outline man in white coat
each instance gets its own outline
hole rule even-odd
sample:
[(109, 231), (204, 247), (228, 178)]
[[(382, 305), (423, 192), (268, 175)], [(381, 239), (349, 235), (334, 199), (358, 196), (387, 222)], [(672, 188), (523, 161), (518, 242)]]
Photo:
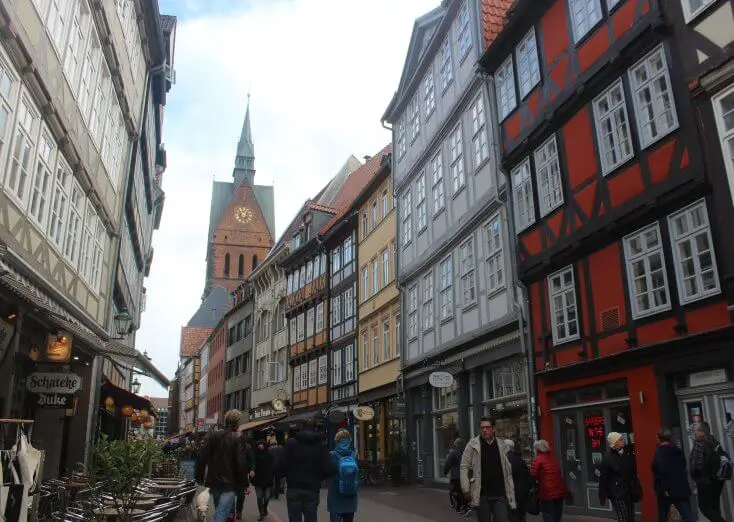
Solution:
[(507, 455), (509, 449), (503, 441), (495, 437), (494, 422), (491, 418), (483, 417), (480, 421), (480, 435), (471, 439), (464, 450), (460, 467), (460, 478), (462, 491), (470, 503), (472, 507), (477, 508), (478, 522), (509, 522), (509, 510), (516, 509), (515, 491), (511, 468)]

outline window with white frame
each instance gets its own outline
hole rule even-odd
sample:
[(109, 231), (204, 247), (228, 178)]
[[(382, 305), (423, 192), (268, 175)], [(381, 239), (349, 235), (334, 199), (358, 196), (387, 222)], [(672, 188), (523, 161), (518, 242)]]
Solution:
[(374, 367), (379, 365), (379, 344), (378, 329), (375, 325), (372, 329), (372, 363)]
[(408, 331), (409, 339), (412, 339), (418, 336), (418, 286), (415, 285), (409, 289), (407, 298), (408, 302)]
[[(0, 164), (5, 164), (4, 162), (8, 148), (9, 132), (16, 107), (16, 95), (17, 91), (16, 84), (16, 77), (12, 69), (5, 61), (0, 58)], [(0, 175), (0, 182), (4, 176)]]
[(104, 60), (101, 60), (100, 72), (96, 83), (94, 100), (91, 107), (91, 114), (89, 122), (89, 129), (95, 144), (101, 145), (102, 134), (108, 111), (107, 107), (108, 101), (112, 96), (112, 90), (111, 75), (109, 69)]
[(362, 238), (364, 239), (368, 234), (370, 230), (369, 228), (368, 221), (368, 216), (366, 212), (362, 214)]
[(440, 262), (440, 280), (441, 284), (440, 293), (440, 317), (442, 321), (453, 316), (453, 266), (452, 257), (450, 256)]
[(427, 121), (430, 117), (435, 109), (435, 87), (433, 70), (431, 68), (426, 75), (423, 82), (424, 105), (425, 111), (425, 120)]
[(410, 123), (411, 141), (412, 142), (417, 138), (420, 133), (420, 109), (419, 96), (420, 95), (416, 94), (411, 102), (409, 106)]
[(71, 265), (76, 267), (79, 259), (81, 235), (82, 231), (82, 213), (85, 209), (86, 199), (79, 183), (74, 179), (72, 179), (72, 184), (67, 227), (64, 242), (64, 256)]
[(511, 174), (514, 198), (515, 218), (516, 228), (518, 233), (527, 228), (535, 222), (535, 214), (532, 181), (529, 158), (512, 170)]
[(717, 0), (681, 0), (682, 5), (685, 19), (686, 23), (690, 22), (703, 12), (706, 8), (713, 4)]
[(640, 142), (643, 148), (652, 144), (678, 127), (677, 113), (675, 107), (665, 51), (662, 44), (630, 69), (629, 74), (632, 95)]
[(336, 246), (332, 252), (332, 273), (334, 274), (341, 269), (341, 263), (342, 259), (341, 254), (341, 250), (340, 246)]
[(540, 209), (541, 216), (545, 216), (553, 210), (562, 205), (564, 200), (563, 195), (562, 185), (556, 138), (554, 134), (544, 143), (535, 152), (536, 181), (538, 186)]
[(311, 283), (313, 280), (313, 263), (310, 259), (306, 264), (306, 284)]
[(517, 47), (515, 52), (517, 61), (519, 89), (521, 98), (525, 98), (540, 81), (539, 61), (536, 40), (535, 28), (533, 27)]
[(468, 240), (461, 245), (459, 250), (460, 258), (461, 284), (463, 297), (463, 301), (462, 305), (465, 307), (475, 303), (476, 299), (475, 265), (474, 256), (474, 244), (473, 238)]
[(342, 384), (342, 350), (334, 350), (332, 353), (332, 387), (337, 386)]
[(32, 185), (31, 186), (29, 208), (29, 216), (33, 222), (45, 230), (46, 222), (48, 215), (49, 196), (53, 182), (53, 171), (56, 160), (56, 148), (55, 141), (50, 136), (47, 129), (44, 128), (40, 135), (38, 146), (36, 164)]
[(289, 324), (289, 335), (290, 343), (294, 343), (297, 342), (297, 322), (295, 317), (294, 317), (290, 319)]
[(390, 256), (389, 251), (390, 250), (386, 249), (381, 252), (382, 262), (382, 271), (383, 285), (387, 287), (387, 284), (390, 280), (390, 260), (389, 262)]
[(504, 264), (502, 240), (501, 223), (499, 215), (495, 215), (484, 227), (484, 232), (486, 244), (487, 289), (489, 294), (503, 287), (505, 283), (504, 276)]
[(322, 273), (321, 270), (323, 265), (320, 262), (320, 258), (321, 257), (317, 256), (313, 259), (313, 279), (317, 279)]
[(370, 359), (369, 354), (369, 336), (367, 331), (362, 332), (362, 351), (363, 353), (361, 363), (363, 369), (369, 368), (369, 363)]
[(16, 125), (12, 149), (10, 166), (5, 179), (5, 188), (22, 208), (26, 208), (28, 196), (28, 185), (32, 175), (33, 159), (36, 148), (36, 140), (38, 132), (39, 116), (28, 99), (23, 95), (17, 111)]
[(362, 300), (365, 301), (370, 297), (369, 288), (369, 271), (366, 266), (362, 268)]
[(461, 7), (457, 19), (458, 26), (457, 37), (457, 41), (459, 49), (459, 57), (462, 61), (466, 57), (472, 45), (471, 38), (469, 7), (469, 2), (465, 1)]
[(422, 287), (423, 287), (422, 313), (423, 321), (423, 330), (426, 331), (434, 327), (433, 288), (433, 274), (432, 272), (423, 277)]
[(440, 151), (432, 158), (430, 166), (431, 170), (432, 186), (433, 210), (433, 214), (435, 215), (445, 207), (445, 197), (443, 181), (443, 168), (441, 151)]
[(405, 154), (407, 150), (406, 135), (406, 131), (405, 116), (399, 121), (398, 128), (398, 137), (397, 141), (398, 149), (398, 155), (401, 159)]
[(313, 359), (308, 362), (309, 382), (309, 388), (314, 387), (318, 385), (318, 359)]
[(310, 307), (307, 311), (306, 320), (306, 337), (309, 338), (314, 335), (315, 319), (315, 309)]
[(465, 186), (465, 174), (463, 154), (462, 131), (460, 122), (449, 136), (449, 146), (450, 168), (453, 189), (454, 195)]
[(99, 281), (101, 273), (101, 264), (104, 245), (99, 245), (105, 236), (104, 232), (100, 235), (100, 228), (103, 232), (104, 228), (92, 204), (88, 201), (86, 205), (86, 211), (82, 239), (82, 246), (79, 270), (83, 278), (95, 293), (98, 289)]
[(374, 229), (377, 227), (379, 219), (378, 214), (377, 202), (376, 201), (372, 201), (371, 207), (372, 227), (370, 228)]
[(328, 360), (327, 355), (321, 355), (318, 360), (318, 385), (326, 384), (328, 379)]
[(63, 244), (62, 240), (67, 220), (67, 213), (69, 205), (69, 193), (73, 177), (71, 170), (64, 158), (60, 155), (57, 163), (52, 192), (52, 204), (50, 210), (48, 230), (48, 235), (52, 245), (56, 246), (59, 249), (63, 249)]
[(389, 319), (383, 319), (382, 326), (383, 359), (383, 362), (389, 361), (391, 357), (390, 340), (390, 323)]
[(475, 170), (489, 157), (489, 150), (487, 133), (484, 109), (484, 100), (481, 94), (474, 101), (470, 108), (470, 112), (472, 123), (472, 147), (473, 165)]
[(579, 330), (575, 290), (575, 283), (573, 267), (569, 266), (549, 276), (548, 281), (553, 343), (558, 344), (579, 338)]
[(266, 387), (268, 384), (268, 358), (266, 354), (265, 356), (259, 357), (256, 361), (255, 367), (256, 377), (256, 388), (260, 389)]
[(402, 200), (403, 209), (402, 210), (402, 218), (403, 246), (406, 246), (412, 239), (412, 226), (411, 211), (412, 201), (410, 189), (403, 195)]
[(627, 111), (621, 78), (606, 91), (596, 98), (593, 103), (598, 141), (600, 148), (600, 152), (603, 174), (607, 174), (633, 156), (633, 150)]
[(512, 56), (509, 56), (506, 60), (495, 73), (495, 78), (497, 101), (500, 122), (506, 118), (516, 107), (517, 103), (515, 88), (514, 70), (513, 65)]
[(353, 246), (353, 239), (351, 235), (346, 238), (343, 244), (343, 267), (351, 263), (354, 257), (353, 255), (354, 251)]
[(633, 317), (636, 319), (669, 309), (670, 305), (666, 268), (659, 225), (656, 223), (642, 230), (626, 236), (623, 240), (627, 271), (629, 291)]
[(302, 313), (297, 316), (297, 339), (299, 342), (305, 340), (305, 329), (304, 327), (305, 315), (306, 314)]
[(381, 199), (382, 205), (382, 213), (383, 219), (386, 217), (389, 212), (389, 201), (388, 192), (386, 188), (385, 190), (383, 190)]
[(668, 218), (680, 300), (683, 305), (720, 293), (720, 285), (706, 204), (703, 199), (695, 203), (672, 215)]
[(293, 372), (293, 392), (297, 392), (301, 390), (301, 370), (300, 366), (295, 366)]
[(379, 275), (379, 260), (380, 259), (376, 258), (372, 260), (372, 295), (376, 295), (380, 288)]
[(451, 48), (449, 39), (447, 38), (442, 45), (440, 53), (440, 71), (442, 92), (446, 90), (453, 80), (453, 68), (451, 58)]
[(40, 2), (36, 2), (41, 10), (41, 17), (45, 18), (46, 28), (56, 49), (62, 51), (69, 21), (69, 11), (70, 3), (66, 0), (47, 0)]
[(574, 38), (574, 42), (577, 43), (602, 19), (602, 13), (600, 0), (568, 0), (571, 17)]
[(712, 101), (716, 120), (718, 133), (720, 140), (732, 198), (734, 198), (734, 86), (714, 97)]
[(90, 277), (90, 282), (93, 292), (98, 293), (100, 289), (104, 251), (106, 247), (107, 237), (107, 233), (102, 221), (98, 216), (96, 222), (96, 227), (93, 244), (92, 245), (92, 263)]
[(82, 69), (78, 94), (78, 103), (83, 117), (88, 124), (90, 120), (91, 107), (96, 87), (97, 75), (103, 58), (100, 41), (95, 27), (92, 23), (89, 41), (82, 65)]
[(341, 296), (337, 295), (331, 299), (331, 325), (332, 327), (340, 323), (341, 323), (342, 317), (341, 300)]
[(421, 172), (416, 181), (416, 196), (417, 200), (416, 209), (416, 227), (418, 234), (427, 226), (426, 196), (425, 178), (425, 174)]
[(315, 318), (315, 333), (318, 333), (324, 330), (324, 302), (320, 302), (316, 307)]
[(287, 371), (287, 348), (283, 347), (275, 353), (275, 374), (273, 380), (275, 382), (281, 382), (286, 379)]
[(344, 304), (344, 320), (348, 319), (354, 316), (354, 304), (353, 288), (347, 288), (344, 292), (343, 296)]
[(400, 315), (399, 313), (395, 315), (395, 355), (396, 357), (400, 355), (401, 338), (400, 335), (401, 330), (400, 329)]
[(354, 343), (350, 343), (350, 344), (344, 347), (344, 378), (345, 382), (352, 382), (355, 378), (355, 370), (354, 366), (355, 358), (355, 347)]
[(301, 389), (306, 391), (309, 387), (309, 363), (303, 363), (301, 366)]
[(70, 32), (67, 42), (64, 59), (64, 73), (73, 92), (77, 92), (78, 80), (87, 45), (91, 23), (91, 12), (86, 0), (74, 1)]

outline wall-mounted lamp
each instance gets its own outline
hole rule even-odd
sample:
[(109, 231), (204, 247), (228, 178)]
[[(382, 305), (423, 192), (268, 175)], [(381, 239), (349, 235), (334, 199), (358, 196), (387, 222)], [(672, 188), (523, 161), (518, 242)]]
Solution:
[(124, 336), (128, 334), (130, 330), (132, 323), (133, 318), (128, 312), (126, 308), (123, 308), (119, 313), (115, 315), (113, 319), (115, 325), (115, 329), (118, 336), (114, 339), (119, 340), (124, 339)]
[(642, 391), (639, 391), (638, 396), (640, 405), (643, 405), (645, 401), (645, 399), (644, 395)]
[(141, 384), (137, 378), (138, 377), (136, 377), (131, 384), (131, 386), (133, 393), (138, 394), (140, 390), (141, 386)]

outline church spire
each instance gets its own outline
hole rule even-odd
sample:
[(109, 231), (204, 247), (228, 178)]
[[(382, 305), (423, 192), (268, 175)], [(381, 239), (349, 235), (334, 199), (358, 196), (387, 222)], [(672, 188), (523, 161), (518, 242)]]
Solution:
[(245, 179), (252, 185), (254, 182), (255, 169), (254, 164), (255, 157), (250, 120), (250, 94), (248, 91), (246, 113), (242, 128), (241, 135), (238, 144), (234, 170), (233, 175), (235, 179), (235, 185), (239, 185)]

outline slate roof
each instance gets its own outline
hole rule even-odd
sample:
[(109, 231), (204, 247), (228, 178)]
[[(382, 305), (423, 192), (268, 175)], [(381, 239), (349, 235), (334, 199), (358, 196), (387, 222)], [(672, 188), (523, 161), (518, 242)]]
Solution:
[(506, 16), (507, 12), (513, 4), (515, 0), (482, 0), (481, 10), (482, 16), (482, 26), (484, 38), (484, 49), (489, 48), (505, 26), (506, 22)]
[(177, 21), (177, 17), (170, 15), (160, 15), (160, 22), (161, 28), (163, 32), (171, 32), (175, 28)]
[(217, 285), (211, 291), (202, 302), (198, 309), (191, 318), (186, 326), (191, 327), (198, 327), (213, 328), (230, 307), (230, 292), (224, 287)]
[(337, 174), (330, 181), (319, 194), (310, 201), (332, 208), (332, 213), (334, 208), (338, 208), (340, 206), (334, 203), (339, 194), (343, 185), (351, 174), (363, 165), (354, 155), (350, 155), (345, 163)]

